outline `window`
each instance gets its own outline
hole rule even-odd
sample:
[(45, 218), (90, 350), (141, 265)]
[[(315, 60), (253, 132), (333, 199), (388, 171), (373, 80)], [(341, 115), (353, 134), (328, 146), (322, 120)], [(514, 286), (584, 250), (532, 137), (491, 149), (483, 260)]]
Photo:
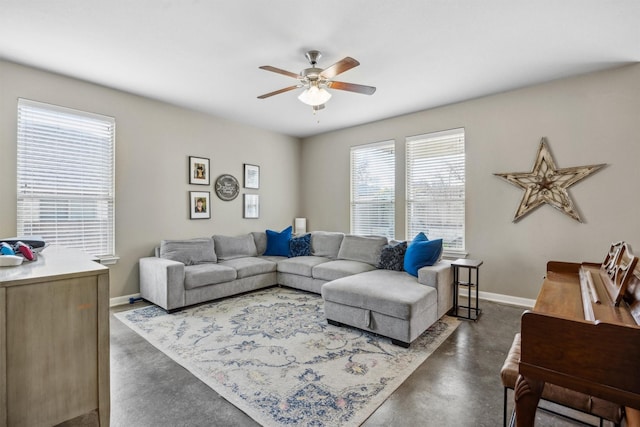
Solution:
[(380, 235), (392, 238), (395, 233), (395, 141), (390, 141), (351, 147), (351, 233), (362, 235)]
[(407, 238), (411, 239), (422, 230), (430, 239), (442, 238), (445, 251), (461, 252), (465, 250), (465, 140), (464, 129), (451, 130), (406, 138), (407, 208)]
[(17, 234), (41, 236), (48, 243), (81, 249), (97, 257), (113, 258), (115, 250), (114, 233), (114, 174), (115, 120), (112, 118), (32, 101), (20, 99), (18, 104), (17, 167)]

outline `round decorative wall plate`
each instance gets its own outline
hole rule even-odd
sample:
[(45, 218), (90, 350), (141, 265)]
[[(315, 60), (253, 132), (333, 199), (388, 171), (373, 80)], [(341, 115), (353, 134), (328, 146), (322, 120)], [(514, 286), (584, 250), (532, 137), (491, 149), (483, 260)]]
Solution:
[(238, 196), (239, 192), (239, 184), (237, 180), (234, 176), (228, 174), (224, 174), (219, 176), (216, 180), (215, 185), (215, 192), (219, 198), (225, 201), (230, 201), (234, 199)]

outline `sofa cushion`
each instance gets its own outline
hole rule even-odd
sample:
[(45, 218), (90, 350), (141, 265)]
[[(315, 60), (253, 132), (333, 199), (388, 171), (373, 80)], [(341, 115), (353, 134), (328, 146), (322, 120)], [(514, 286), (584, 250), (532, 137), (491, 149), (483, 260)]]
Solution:
[(253, 236), (250, 234), (239, 236), (234, 236), (214, 235), (213, 239), (215, 243), (215, 251), (219, 260), (228, 260), (243, 257), (253, 257), (257, 256), (257, 251)]
[(344, 235), (343, 233), (335, 232), (330, 232), (319, 231), (311, 233), (311, 255), (325, 257), (336, 260)]
[(227, 282), (231, 281), (237, 278), (236, 270), (230, 267), (219, 264), (198, 264), (198, 265), (185, 266), (184, 272), (185, 276), (184, 281), (184, 285), (185, 289), (193, 289), (199, 287)]
[(264, 232), (251, 232), (252, 235), (256, 246), (257, 254), (259, 256), (263, 255), (266, 249), (267, 241), (266, 233)]
[(175, 261), (181, 262), (188, 266), (203, 263), (213, 263), (218, 262), (214, 248), (214, 241), (210, 238), (193, 238), (195, 239), (173, 240), (162, 240), (159, 253), (161, 258), (169, 259)]
[(276, 271), (277, 264), (264, 258), (250, 257), (246, 257), (223, 261), (219, 264), (232, 268), (236, 270), (238, 279)]
[(308, 233), (301, 236), (291, 238), (289, 245), (290, 250), (289, 253), (289, 257), (310, 256), (311, 254), (311, 235)]
[(263, 259), (276, 263), (278, 263), (284, 260), (288, 259), (288, 257), (276, 256), (260, 256), (261, 259)]
[(364, 262), (374, 266), (378, 264), (382, 247), (386, 245), (388, 241), (386, 237), (376, 236), (369, 237), (352, 235), (345, 235), (342, 241), (337, 257), (338, 259)]
[(317, 265), (330, 261), (330, 259), (325, 257), (309, 256), (301, 256), (297, 257), (289, 258), (278, 262), (277, 268), (278, 272), (300, 275), (301, 276), (312, 277), (312, 269)]
[(266, 249), (263, 255), (270, 256), (282, 256), (289, 257), (289, 242), (291, 238), (292, 226), (290, 226), (279, 232), (271, 230), (266, 230), (267, 242)]
[(439, 259), (442, 252), (442, 239), (430, 240), (415, 240), (408, 246), (404, 260), (404, 270), (408, 273), (414, 276), (418, 277), (418, 270), (423, 267), (435, 264)]
[(414, 315), (427, 309), (437, 303), (437, 291), (433, 288), (420, 285), (414, 277), (404, 272), (385, 270), (375, 270), (360, 274), (335, 280), (323, 285), (321, 293), (324, 300), (377, 312), (401, 319), (408, 320)]
[(317, 265), (312, 268), (312, 277), (316, 279), (329, 281), (356, 274), (368, 271), (375, 270), (375, 267), (369, 264), (358, 261), (346, 260), (334, 260)]
[(381, 249), (380, 259), (376, 268), (397, 271), (404, 271), (404, 259), (407, 248), (407, 242), (404, 241), (386, 245)]

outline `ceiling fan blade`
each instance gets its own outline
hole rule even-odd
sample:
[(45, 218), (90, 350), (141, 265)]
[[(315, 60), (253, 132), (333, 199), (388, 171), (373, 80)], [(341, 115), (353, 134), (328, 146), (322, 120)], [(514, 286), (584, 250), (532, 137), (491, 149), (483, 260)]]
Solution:
[(292, 86), (277, 90), (257, 97), (259, 99), (263, 99), (282, 93), (290, 91), (296, 89), (301, 86), (295, 85), (293, 86)]
[(319, 76), (326, 79), (330, 79), (336, 76), (357, 66), (361, 64), (353, 58), (349, 57), (345, 57), (345, 58), (330, 66), (322, 71)]
[(327, 82), (327, 86), (332, 89), (344, 90), (347, 91), (354, 92), (362, 94), (371, 95), (376, 91), (376, 87), (356, 84), (336, 81)]
[(292, 77), (297, 79), (300, 78), (300, 75), (292, 72), (287, 71), (282, 69), (266, 65), (268, 66), (261, 66), (258, 68), (265, 70)]

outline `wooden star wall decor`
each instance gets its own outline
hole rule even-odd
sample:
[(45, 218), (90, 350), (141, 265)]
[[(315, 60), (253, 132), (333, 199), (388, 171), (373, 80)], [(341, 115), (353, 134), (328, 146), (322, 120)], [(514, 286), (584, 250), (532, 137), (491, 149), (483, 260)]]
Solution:
[(569, 187), (606, 165), (602, 164), (557, 169), (547, 144), (547, 139), (542, 137), (532, 172), (496, 173), (495, 175), (524, 190), (523, 196), (513, 221), (517, 221), (522, 217), (544, 203), (548, 204), (581, 223), (582, 221), (567, 191)]

